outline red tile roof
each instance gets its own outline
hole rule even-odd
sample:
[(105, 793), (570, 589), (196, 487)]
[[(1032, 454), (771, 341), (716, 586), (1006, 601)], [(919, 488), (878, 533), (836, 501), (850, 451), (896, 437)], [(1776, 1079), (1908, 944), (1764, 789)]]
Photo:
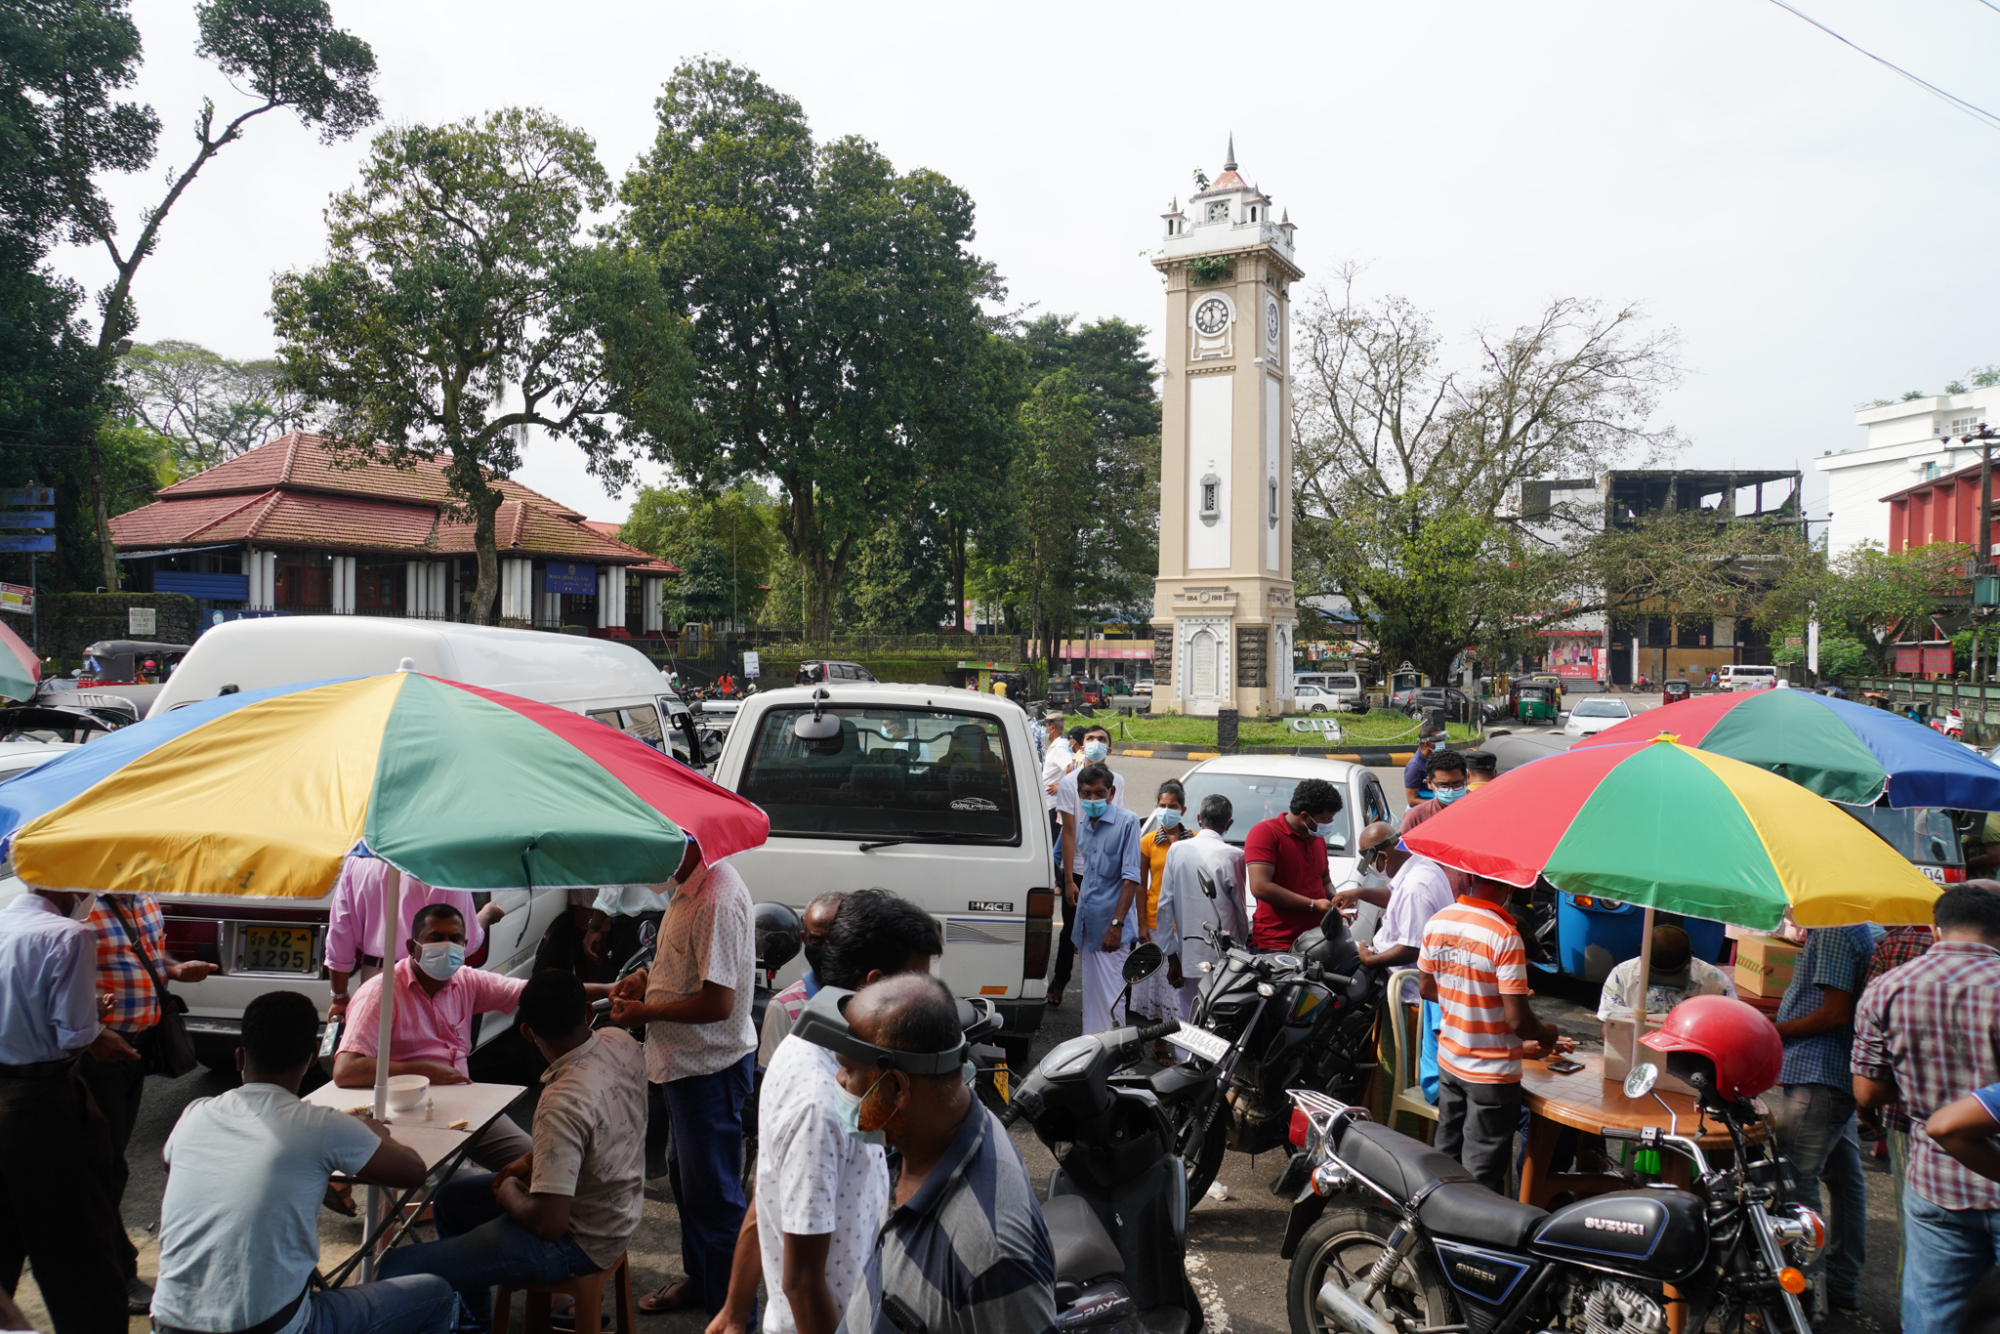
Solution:
[[(378, 462), (339, 468), (319, 436), (293, 433), (161, 490), (154, 502), (110, 521), (115, 544), (127, 549), (240, 542), (344, 550), (406, 551), (414, 555), (472, 554), (474, 526), (441, 516), (449, 497), (439, 467), (425, 462), (409, 473)], [(678, 568), (616, 538), (617, 525), (585, 521), (580, 513), (503, 477), (496, 483), (507, 496), (496, 518), (496, 544), (500, 553), (616, 564), (640, 574), (677, 575)]]

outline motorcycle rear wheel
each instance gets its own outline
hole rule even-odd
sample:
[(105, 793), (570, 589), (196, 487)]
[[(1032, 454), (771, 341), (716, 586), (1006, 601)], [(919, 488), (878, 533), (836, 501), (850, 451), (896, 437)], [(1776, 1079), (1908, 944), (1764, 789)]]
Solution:
[[(1362, 1206), (1331, 1207), (1303, 1237), (1293, 1257), (1288, 1284), (1288, 1309), (1291, 1334), (1349, 1334), (1338, 1324), (1318, 1310), (1316, 1297), (1329, 1276), (1336, 1274), (1350, 1287), (1365, 1278), (1379, 1259), (1401, 1217), (1385, 1209)], [(1374, 1310), (1409, 1330), (1460, 1323), (1456, 1304), (1432, 1252), (1421, 1243), (1397, 1268), (1389, 1284), (1374, 1297)]]

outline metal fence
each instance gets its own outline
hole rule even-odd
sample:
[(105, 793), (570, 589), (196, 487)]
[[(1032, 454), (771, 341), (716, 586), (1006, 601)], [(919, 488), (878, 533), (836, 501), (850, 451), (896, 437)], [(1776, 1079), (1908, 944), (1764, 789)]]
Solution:
[(1927, 720), (1957, 709), (1964, 722), (1964, 740), (1978, 744), (1991, 744), (2000, 740), (2000, 683), (1975, 683), (1960, 681), (1930, 681), (1908, 678), (1882, 678), (1864, 677), (1845, 680), (1841, 683), (1852, 699), (1869, 694), (1881, 695), (1897, 713), (1906, 713), (1913, 708)]

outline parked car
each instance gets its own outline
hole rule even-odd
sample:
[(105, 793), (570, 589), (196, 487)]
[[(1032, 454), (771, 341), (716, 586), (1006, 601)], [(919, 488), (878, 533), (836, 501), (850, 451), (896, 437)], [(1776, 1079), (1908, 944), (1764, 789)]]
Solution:
[(1350, 711), (1360, 712), (1365, 711), (1366, 697), (1365, 689), (1359, 673), (1351, 672), (1325, 672), (1317, 683), (1324, 692), (1343, 702), (1343, 707)]
[(1391, 699), (1392, 707), (1415, 716), (1421, 716), (1432, 709), (1441, 710), (1449, 721), (1470, 724), (1495, 721), (1504, 715), (1501, 705), (1475, 699), (1455, 687), (1413, 687), (1396, 693)]
[(1294, 711), (1316, 714), (1341, 711), (1345, 706), (1342, 700), (1317, 685), (1298, 684), (1294, 686)]
[(1103, 684), (1094, 678), (1077, 676), (1051, 677), (1048, 689), (1048, 703), (1061, 708), (1090, 707), (1103, 707), (1109, 702)]
[(1592, 696), (1578, 701), (1570, 711), (1562, 729), (1564, 735), (1574, 737), (1590, 736), (1634, 716), (1630, 706), (1623, 698), (1612, 696)]
[(1134, 684), (1134, 694), (1149, 694), (1154, 693), (1156, 686), (1155, 679), (1151, 677), (1141, 677)]
[[(691, 715), (643, 653), (615, 640), (411, 619), (312, 615), (227, 622), (204, 633), (152, 704), (151, 718), (223, 692), (390, 672), (408, 658), (419, 672), (518, 695), (589, 717), (698, 764), (702, 745)], [(232, 1070), (243, 1008), (256, 996), (280, 988), (301, 991), (323, 1010), (330, 996), (323, 966), (329, 900), (262, 901), (217, 897), (163, 902), (168, 949), (178, 958), (214, 961), (222, 970), (198, 983), (175, 985), (190, 1007), (187, 1021), (199, 1058), (213, 1069)], [(532, 973), (535, 950), (550, 924), (568, 909), (567, 890), (506, 891), (490, 895), (507, 913), (489, 932), (475, 965), (523, 978)], [(253, 930), (273, 926), (306, 928), (311, 946), (296, 968), (276, 971), (245, 966), (244, 946)], [(507, 1016), (487, 1015), (477, 1030), (482, 1046), (512, 1026)]]
[[(715, 767), (716, 781), (763, 807), (772, 822), (768, 842), (730, 859), (757, 901), (777, 901), (802, 912), (808, 900), (824, 891), (882, 887), (909, 899), (940, 920), (945, 952), (934, 971), (957, 995), (992, 999), (1007, 1023), (1002, 1038), (1011, 1060), (1025, 1061), (1028, 1044), (1047, 1011), (1045, 978), (1053, 939), (1053, 856), (1027, 714), (992, 694), (950, 687), (835, 682), (763, 692), (744, 702)], [(786, 982), (803, 973), (797, 961), (779, 975)]]
[(839, 660), (812, 660), (801, 663), (794, 677), (794, 685), (808, 685), (839, 682), (874, 682), (878, 680), (866, 668), (855, 662)]

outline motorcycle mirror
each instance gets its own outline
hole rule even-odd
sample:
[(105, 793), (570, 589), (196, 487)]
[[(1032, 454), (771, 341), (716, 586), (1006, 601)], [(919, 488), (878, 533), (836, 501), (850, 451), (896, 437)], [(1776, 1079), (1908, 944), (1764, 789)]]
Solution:
[(1122, 968), (1123, 980), (1130, 985), (1150, 976), (1164, 964), (1164, 953), (1159, 945), (1151, 941), (1138, 944), (1126, 958)]
[(1651, 1092), (1659, 1077), (1659, 1068), (1649, 1063), (1633, 1065), (1624, 1082), (1623, 1090), (1626, 1097), (1634, 1099), (1642, 1098)]

